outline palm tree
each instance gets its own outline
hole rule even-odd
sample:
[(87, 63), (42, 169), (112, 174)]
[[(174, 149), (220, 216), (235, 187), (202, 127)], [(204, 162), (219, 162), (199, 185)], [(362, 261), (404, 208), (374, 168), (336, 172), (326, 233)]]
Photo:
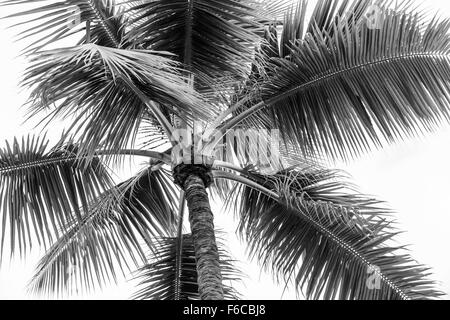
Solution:
[[(23, 53), (31, 60), (22, 84), (31, 90), (28, 108), (30, 118), (40, 117), (44, 129), (59, 119), (70, 119), (70, 128), (52, 148), (45, 137), (30, 136), (6, 145), (0, 152), (1, 252), (9, 241), (11, 253), (25, 253), (33, 242), (48, 248), (29, 286), (35, 292), (67, 292), (77, 288), (91, 289), (135, 268), (142, 283), (136, 297), (150, 299), (219, 299), (236, 297), (237, 292), (222, 281), (240, 276), (216, 235), (209, 197), (214, 196), (235, 212), (240, 237), (248, 244), (250, 255), (273, 273), (277, 280), (292, 285), (310, 299), (431, 299), (441, 296), (427, 270), (392, 240), (397, 233), (385, 204), (357, 192), (340, 171), (327, 169), (326, 160), (349, 159), (402, 138), (430, 130), (449, 119), (450, 85), (450, 20), (428, 17), (408, 1), (392, 6), (389, 1), (347, 0), (319, 0), (310, 12), (305, 1), (221, 0), (125, 0), (118, 4), (111, 0), (2, 0), (0, 5), (17, 7), (16, 16), (27, 20), (20, 24), (22, 38), (31, 39)], [(270, 138), (257, 133), (231, 144), (229, 133), (238, 130), (279, 130), (279, 138), (275, 144), (279, 157), (260, 148)], [(149, 160), (135, 176), (116, 185), (111, 174), (123, 165), (124, 157), (142, 157)], [(190, 234), (185, 233), (184, 215), (187, 206)], [(61, 47), (62, 42), (79, 38), (74, 47)]]

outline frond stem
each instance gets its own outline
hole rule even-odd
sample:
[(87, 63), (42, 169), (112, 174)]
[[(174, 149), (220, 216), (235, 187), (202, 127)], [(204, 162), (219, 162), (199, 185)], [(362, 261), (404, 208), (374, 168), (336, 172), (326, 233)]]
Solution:
[(190, 71), (191, 71), (192, 61), (192, 33), (193, 15), (193, 11), (194, 1), (192, 0), (187, 0), (188, 4), (186, 16), (185, 27), (185, 35), (184, 56), (184, 63), (188, 69)]
[(92, 21), (88, 20), (86, 22), (86, 43), (90, 43), (91, 41), (91, 22)]
[(245, 177), (232, 173), (219, 170), (214, 170), (212, 171), (214, 179), (225, 179), (235, 181), (248, 186), (263, 193), (264, 194), (272, 198), (277, 201), (279, 200), (279, 196), (274, 192), (249, 179)]
[(234, 171), (236, 171), (240, 173), (245, 173), (245, 170), (241, 167), (228, 162), (223, 161), (219, 160), (214, 160), (213, 165), (213, 167), (216, 167), (230, 169)]

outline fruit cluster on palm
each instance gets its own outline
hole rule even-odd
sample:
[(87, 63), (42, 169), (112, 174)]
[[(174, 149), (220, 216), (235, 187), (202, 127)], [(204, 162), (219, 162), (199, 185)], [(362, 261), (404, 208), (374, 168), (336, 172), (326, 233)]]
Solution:
[[(391, 240), (398, 232), (391, 223), (389, 210), (380, 202), (355, 192), (340, 172), (326, 168), (323, 159), (349, 159), (390, 142), (431, 129), (450, 118), (450, 22), (413, 11), (409, 1), (393, 6), (389, 1), (347, 0), (318, 0), (309, 14), (306, 1), (218, 0), (125, 0), (118, 4), (111, 0), (2, 0), (0, 6), (15, 6), (28, 25), (22, 35), (33, 40), (23, 52), (31, 59), (22, 84), (30, 89), (29, 116), (43, 118), (44, 128), (58, 119), (70, 119), (71, 126), (55, 146), (49, 147), (46, 138), (31, 137), (15, 140), (0, 150), (1, 249), (9, 242), (11, 252), (26, 253), (33, 242), (48, 247), (29, 286), (36, 292), (66, 292), (78, 288), (90, 289), (137, 268), (141, 283), (136, 297), (150, 299), (220, 299), (237, 297), (237, 292), (222, 281), (240, 276), (216, 237), (209, 197), (213, 196), (235, 211), (240, 236), (248, 244), (250, 255), (271, 271), (277, 279), (295, 287), (310, 299), (427, 299), (441, 296), (423, 265), (419, 265), (403, 248)], [(231, 147), (234, 157), (221, 158), (222, 153), (203, 153), (220, 143), (213, 135), (225, 136), (231, 129), (279, 129), (280, 160), (263, 169), (256, 156)], [(117, 184), (111, 176), (123, 163), (124, 157), (141, 157), (149, 159), (135, 176)], [(177, 128), (191, 129), (195, 122), (202, 130), (196, 137), (201, 148), (181, 144), (173, 136)], [(368, 24), (367, 11), (375, 6), (380, 13), (377, 29)], [(80, 37), (76, 46), (53, 49), (63, 40)], [(376, 288), (368, 285), (369, 270), (379, 279)], [(185, 219), (190, 221), (190, 234), (186, 233)]]

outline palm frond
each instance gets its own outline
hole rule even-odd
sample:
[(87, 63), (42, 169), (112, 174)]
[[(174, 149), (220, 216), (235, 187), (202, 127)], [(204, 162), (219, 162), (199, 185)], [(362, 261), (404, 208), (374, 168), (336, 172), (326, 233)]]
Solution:
[(205, 75), (211, 78), (222, 77), (226, 73), (236, 76), (245, 74), (245, 65), (249, 65), (253, 52), (252, 48), (258, 39), (257, 32), (262, 32), (263, 27), (260, 21), (261, 6), (258, 1), (222, 0), (198, 0), (186, 1), (176, 0), (136, 1), (130, 0), (130, 20), (133, 26), (127, 34), (128, 39), (136, 44), (152, 50), (167, 51), (175, 54), (178, 61), (185, 63), (197, 75)]
[[(4, 0), (0, 2), (0, 6), (14, 6), (19, 9), (17, 13), (5, 17), (10, 18), (24, 17), (27, 22), (22, 22), (16, 25), (16, 27), (27, 25), (26, 29), (19, 34), (21, 39), (32, 37), (33, 41), (26, 49), (27, 53), (38, 51), (53, 43), (78, 33), (85, 29), (85, 22), (90, 20), (91, 26), (91, 42), (100, 45), (109, 47), (118, 48), (123, 45), (123, 41), (125, 29), (125, 18), (120, 13), (120, 6), (116, 5), (115, 0), (93, 1), (95, 0), (78, 0), (54, 1), (50, 2), (46, 0)], [(84, 36), (81, 43), (86, 43), (86, 36)], [(28, 6), (21, 10), (21, 6), (26, 4)]]
[(32, 137), (28, 136), (19, 141), (16, 138), (11, 146), (7, 141), (5, 147), (0, 150), (0, 170), (1, 236), (1, 242), (0, 251), (3, 252), (5, 241), (8, 235), (12, 253), (18, 248), (21, 253), (36, 240), (41, 245), (47, 246), (54, 238), (59, 236), (61, 230), (70, 220), (81, 221), (81, 211), (97, 196), (112, 185), (112, 181), (106, 169), (95, 156), (89, 163), (76, 157), (78, 147), (73, 144), (59, 144), (49, 150), (48, 146), (49, 142), (44, 138)]
[[(178, 242), (176, 237), (170, 237), (162, 238), (158, 240), (157, 250), (158, 254), (150, 260), (152, 261), (138, 270), (136, 278), (141, 280), (139, 284), (140, 289), (134, 296), (135, 299), (166, 300), (199, 300), (196, 264), (193, 240), (191, 234), (184, 234), (182, 243), (181, 264), (177, 264), (177, 260), (176, 255)], [(235, 262), (220, 242), (218, 243), (220, 258), (220, 262), (223, 279), (226, 282), (240, 280), (242, 276), (235, 266)], [(224, 283), (224, 295), (226, 299), (235, 300), (240, 296), (233, 287)], [(175, 277), (179, 273), (179, 280)]]
[(358, 19), (353, 15), (337, 16), (325, 30), (318, 26), (305, 33), (304, 38), (289, 43), (287, 58), (269, 58), (264, 65), (267, 77), (259, 86), (262, 102), (244, 110), (241, 115), (230, 121), (234, 123), (259, 111), (259, 117), (268, 118), (272, 125), (280, 129), (282, 137), (299, 145), (304, 154), (322, 153), (338, 158), (350, 158), (368, 150), (402, 138), (406, 135), (413, 135), (435, 128), (438, 123), (448, 119), (449, 87), (448, 83), (450, 38), (448, 31), (450, 24), (448, 20), (433, 19), (425, 28), (423, 15), (402, 10), (398, 11), (381, 8), (383, 14), (380, 29), (371, 28), (367, 20), (362, 17)]
[(127, 272), (147, 261), (145, 254), (148, 250), (155, 252), (157, 245), (154, 239), (175, 233), (177, 223), (176, 210), (176, 194), (167, 172), (162, 170), (154, 171), (148, 168), (135, 177), (108, 190), (92, 202), (80, 221), (73, 221), (64, 229), (69, 230), (56, 241), (40, 261), (29, 287), (33, 291), (37, 293), (70, 293), (80, 289), (88, 291), (98, 287), (109, 281), (117, 281), (118, 269), (124, 277)]
[[(139, 123), (147, 112), (157, 113), (160, 117), (155, 116), (160, 126), (164, 126), (169, 121), (165, 117), (170, 112), (181, 113), (184, 118), (189, 117), (208, 118), (213, 112), (200, 98), (198, 94), (186, 84), (187, 78), (180, 74), (177, 64), (170, 59), (167, 54), (150, 51), (115, 49), (89, 44), (76, 47), (42, 52), (38, 53), (32, 64), (28, 69), (23, 85), (33, 89), (30, 98), (30, 111), (32, 116), (50, 109), (50, 120), (58, 116), (75, 118), (70, 130), (75, 134), (86, 152), (90, 154), (100, 145), (111, 150), (118, 150), (127, 147), (134, 142)], [(150, 101), (158, 102), (157, 106)]]
[(296, 288), (302, 290), (307, 299), (432, 299), (440, 296), (441, 292), (434, 288), (434, 282), (428, 279), (428, 269), (414, 261), (403, 248), (393, 244), (392, 238), (398, 233), (393, 227), (387, 216), (389, 212), (379, 202), (349, 191), (348, 186), (339, 182), (336, 174), (332, 171), (317, 168), (303, 171), (287, 170), (272, 176), (264, 176), (251, 171), (246, 176), (262, 187), (277, 195), (276, 197), (257, 189), (247, 186), (234, 190), (234, 197), (229, 197), (231, 203), (239, 196), (241, 200), (237, 212), (240, 223), (239, 232), (249, 243), (250, 255), (257, 258), (264, 266), (275, 274), (278, 281), (295, 284)]

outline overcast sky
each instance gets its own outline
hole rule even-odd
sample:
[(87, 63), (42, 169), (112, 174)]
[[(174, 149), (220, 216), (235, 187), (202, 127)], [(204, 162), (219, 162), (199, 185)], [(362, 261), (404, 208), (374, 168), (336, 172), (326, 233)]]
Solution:
[[(416, 139), (410, 139), (398, 144), (367, 155), (348, 164), (335, 164), (350, 173), (362, 192), (375, 196), (379, 199), (387, 201), (396, 212), (395, 217), (398, 222), (398, 227), (407, 232), (399, 237), (399, 242), (412, 245), (410, 249), (412, 254), (418, 261), (431, 267), (434, 274), (433, 278), (440, 282), (440, 287), (445, 293), (450, 293), (450, 186), (450, 126), (444, 126), (438, 131)], [(25, 92), (21, 92), (18, 87), (19, 77), (25, 65), (21, 58), (17, 58), (20, 46), (13, 42), (14, 34), (13, 30), (5, 30), (5, 21), (0, 21), (0, 42), (2, 46), (0, 52), (0, 146), (5, 139), (11, 140), (15, 135), (19, 137), (33, 131), (31, 124), (23, 125), (24, 113), (21, 107), (27, 97)], [(260, 273), (257, 264), (246, 261), (244, 249), (235, 237), (233, 231), (235, 227), (231, 214), (220, 213), (222, 208), (214, 203), (217, 225), (228, 232), (229, 247), (236, 258), (242, 260), (241, 266), (248, 278), (244, 279), (245, 285), (238, 288), (246, 299), (285, 299), (296, 298), (292, 291), (283, 292), (283, 287), (274, 284), (268, 274)], [(33, 269), (43, 252), (36, 247), (25, 260), (14, 259), (10, 264), (4, 263), (0, 270), (0, 299), (17, 299), (40, 298), (27, 295), (24, 289), (32, 275)], [(127, 299), (133, 292), (132, 284), (121, 281), (118, 286), (114, 285), (89, 295), (75, 296), (75, 298), (116, 299)], [(443, 16), (450, 15), (450, 3), (445, 0), (427, 0), (426, 6), (440, 11)], [(53, 130), (55, 134), (62, 130), (62, 126), (55, 126)], [(0, 7), (0, 16), (7, 15), (6, 9)]]

